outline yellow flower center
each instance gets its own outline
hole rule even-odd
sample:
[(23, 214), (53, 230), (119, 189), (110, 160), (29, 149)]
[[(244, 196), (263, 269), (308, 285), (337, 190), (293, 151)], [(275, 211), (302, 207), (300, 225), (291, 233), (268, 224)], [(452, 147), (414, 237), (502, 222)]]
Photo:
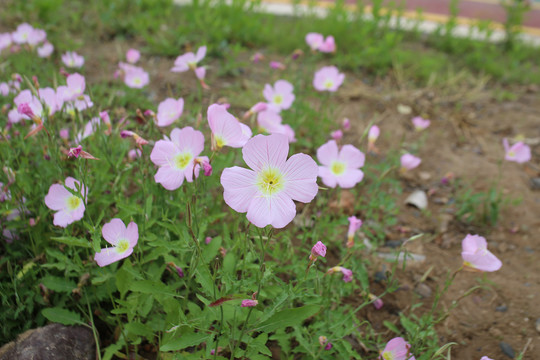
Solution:
[(345, 172), (346, 168), (346, 164), (342, 162), (336, 161), (334, 161), (331, 165), (330, 170), (331, 168), (331, 171), (334, 175), (339, 176), (343, 174)]
[(67, 200), (67, 206), (70, 211), (77, 209), (80, 205), (81, 203), (81, 199), (77, 196), (71, 195)]
[(281, 95), (275, 95), (273, 100), (276, 105), (280, 105), (283, 101), (283, 96)]
[(142, 82), (141, 78), (136, 77), (135, 79), (134, 77), (134, 82), (136, 85), (140, 85)]
[(117, 244), (116, 247), (117, 252), (121, 254), (122, 253), (123, 253), (129, 249), (129, 241), (126, 239), (120, 239)]
[(189, 152), (184, 152), (176, 155), (174, 159), (174, 166), (179, 170), (183, 170), (189, 165), (193, 158), (192, 154)]
[(509, 157), (515, 157), (516, 155), (517, 154), (513, 151), (509, 151), (508, 154)]
[(271, 196), (279, 192), (283, 189), (284, 185), (284, 177), (279, 169), (269, 167), (259, 173), (256, 184), (262, 193), (267, 196)]
[(388, 351), (387, 351), (383, 353), (382, 356), (384, 360), (393, 360), (395, 359), (394, 354)]
[(222, 148), (226, 143), (222, 136), (215, 136), (215, 138), (216, 146), (218, 150)]
[(333, 81), (330, 80), (326, 80), (324, 84), (325, 88), (329, 89), (333, 87)]

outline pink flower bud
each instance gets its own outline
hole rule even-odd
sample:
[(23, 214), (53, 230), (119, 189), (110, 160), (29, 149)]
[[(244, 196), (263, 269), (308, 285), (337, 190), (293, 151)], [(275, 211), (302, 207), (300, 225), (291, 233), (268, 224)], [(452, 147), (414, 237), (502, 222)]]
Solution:
[(70, 149), (68, 153), (68, 157), (73, 157), (78, 158), (80, 154), (82, 151), (82, 145), (80, 145), (74, 148), (70, 148)]
[(326, 350), (330, 350), (332, 347), (333, 346), (331, 342), (328, 342), (325, 347), (324, 349)]
[(314, 260), (319, 256), (325, 257), (327, 249), (325, 245), (320, 241), (319, 241), (311, 248), (310, 260)]
[(351, 124), (350, 125), (350, 120), (347, 118), (346, 117), (343, 121), (342, 125), (343, 129), (343, 130), (347, 131), (350, 130)]
[(103, 111), (99, 113), (99, 115), (101, 119), (105, 124), (109, 124), (111, 123), (109, 115), (107, 111)]
[(373, 300), (373, 306), (378, 310), (382, 308), (384, 304), (382, 300), (383, 299), (381, 299), (377, 297), (373, 294), (370, 293), (369, 296), (369, 298), (372, 302)]
[(33, 227), (34, 226), (36, 225), (36, 220), (34, 218), (30, 218), (29, 221), (29, 225)]
[(210, 244), (210, 243), (212, 239), (211, 237), (206, 237), (205, 240), (205, 244), (208, 244), (206, 245)]
[(341, 130), (337, 130), (332, 132), (331, 133), (331, 137), (336, 141), (337, 141), (341, 140), (343, 136), (343, 132)]
[(242, 300), (241, 307), (253, 307), (258, 305), (258, 300), (246, 299), (247, 300)]
[(69, 130), (66, 128), (64, 128), (60, 130), (59, 133), (60, 138), (64, 139), (62, 140), (67, 140), (69, 137)]
[(28, 116), (30, 118), (34, 118), (35, 116), (35, 115), (30, 107), (28, 103), (21, 103), (17, 108), (17, 110), (19, 114)]

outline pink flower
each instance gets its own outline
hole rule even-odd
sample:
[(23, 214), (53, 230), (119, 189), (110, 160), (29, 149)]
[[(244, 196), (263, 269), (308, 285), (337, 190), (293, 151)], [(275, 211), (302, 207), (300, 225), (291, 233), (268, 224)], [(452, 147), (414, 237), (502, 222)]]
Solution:
[(305, 38), (305, 40), (308, 45), (311, 49), (313, 51), (319, 50), (319, 48), (324, 42), (324, 37), (322, 34), (316, 33), (308, 33)]
[(196, 77), (200, 80), (204, 80), (206, 73), (206, 68), (204, 67), (198, 67), (194, 70)]
[(67, 67), (74, 68), (79, 68), (83, 66), (84, 64), (84, 57), (79, 55), (75, 52), (69, 52), (69, 51), (64, 54), (61, 56), (63, 62)]
[(34, 96), (32, 94), (30, 90), (23, 90), (14, 98), (14, 102), (17, 106), (17, 110), (23, 117), (23, 119), (31, 119), (37, 124), (41, 123), (41, 119), (43, 114), (43, 107), (40, 100)]
[(354, 216), (352, 216), (348, 218), (349, 222), (348, 234), (346, 235), (348, 236), (347, 247), (350, 248), (354, 245), (354, 237), (355, 233), (359, 230), (362, 225), (362, 220), (359, 219)]
[(259, 112), (257, 119), (258, 125), (261, 130), (270, 134), (281, 134), (287, 136), (289, 143), (296, 142), (294, 130), (290, 126), (286, 124), (282, 124), (282, 119), (280, 114), (271, 109), (267, 109), (267, 110)]
[(468, 268), (488, 272), (498, 271), (502, 266), (502, 262), (497, 257), (487, 250), (487, 244), (486, 239), (480, 236), (468, 234), (462, 241), (462, 257), (464, 262), (464, 266)]
[(133, 66), (124, 67), (124, 82), (128, 87), (133, 88), (142, 88), (149, 83), (149, 76), (147, 72), (143, 69), (139, 67)]
[(9, 86), (6, 82), (2, 82), (1, 84), (0, 82), (0, 95), (5, 96), (9, 95), (10, 91), (10, 87)]
[(206, 237), (205, 240), (205, 244), (208, 244), (206, 245), (211, 244), (209, 243), (213, 240), (212, 239), (211, 237)]
[(323, 43), (318, 48), (320, 52), (328, 53), (332, 53), (336, 51), (336, 46), (335, 41), (333, 36), (327, 36)]
[(402, 155), (400, 160), (401, 164), (401, 171), (404, 172), (408, 170), (411, 170), (419, 166), (421, 162), (421, 159), (411, 154), (407, 153), (403, 155)]
[(375, 150), (375, 146), (374, 145), (380, 134), (380, 130), (378, 126), (374, 125), (369, 129), (368, 134), (368, 151), (373, 151)]
[(310, 261), (313, 261), (319, 256), (325, 257), (327, 249), (325, 245), (320, 241), (319, 241), (312, 247), (310, 257)]
[(241, 307), (254, 307), (258, 305), (258, 300), (246, 299), (247, 300), (242, 300), (241, 305)]
[(171, 70), (173, 72), (184, 72), (190, 69), (195, 70), (199, 62), (205, 57), (207, 49), (206, 46), (198, 47), (197, 53), (189, 52), (178, 57), (175, 59), (174, 66)]
[[(185, 179), (189, 182), (193, 182), (194, 169), (195, 165), (194, 160), (201, 153), (204, 148), (204, 137), (202, 133), (193, 129), (192, 127), (186, 127), (182, 129), (175, 128), (171, 131), (170, 140), (161, 140), (157, 141), (151, 153), (150, 158), (153, 163), (159, 167), (158, 171), (155, 176), (156, 183), (161, 183), (164, 188), (168, 190), (174, 190), (180, 187)], [(196, 177), (199, 172), (195, 172)]]
[(400, 336), (389, 341), (386, 345), (384, 349), (381, 353), (379, 359), (384, 360), (415, 360), (415, 357), (411, 355), (410, 351), (411, 345), (402, 338)]
[(414, 117), (412, 120), (413, 125), (416, 131), (421, 131), (427, 128), (430, 124), (430, 120), (424, 119), (423, 118), (418, 116), (419, 117)]
[(84, 139), (92, 135), (97, 129), (101, 124), (101, 119), (97, 117), (95, 117), (88, 121), (85, 125), (85, 126), (83, 130), (79, 132), (75, 138), (75, 143), (78, 144)]
[(21, 23), (23, 24), (18, 25), (16, 31), (12, 33), (12, 39), (14, 43), (19, 44), (23, 44), (28, 43), (28, 39), (29, 39), (34, 29), (30, 24), (26, 23)]
[(255, 53), (252, 57), (252, 61), (255, 63), (257, 63), (264, 59), (264, 55), (259, 52)]
[(483, 356), (480, 360), (494, 360), (492, 359), (487, 356)]
[(276, 61), (270, 61), (269, 66), (273, 69), (277, 69), (282, 70), (286, 69), (286, 67), (283, 63)]
[(8, 48), (12, 43), (12, 37), (10, 33), (0, 33), (0, 52), (4, 49)]
[(319, 177), (321, 177), (324, 184), (329, 187), (334, 188), (338, 185), (343, 188), (352, 188), (363, 179), (364, 174), (359, 168), (364, 165), (365, 155), (358, 149), (351, 145), (345, 145), (339, 150), (336, 141), (332, 140), (320, 147), (317, 151), (317, 158), (322, 165), (319, 168)]
[(184, 103), (183, 97), (176, 100), (172, 98), (168, 98), (159, 104), (156, 118), (157, 120), (157, 126), (162, 127), (169, 126), (181, 116), (183, 111)]
[(67, 86), (59, 86), (57, 90), (63, 102), (68, 101), (72, 101), (76, 100), (83, 95), (85, 88), (85, 77), (77, 73), (67, 75), (66, 82)]
[[(85, 206), (83, 198), (86, 200), (88, 189), (78, 181), (71, 177), (67, 177), (65, 181), (65, 185), (55, 184), (51, 185), (45, 199), (45, 203), (48, 208), (52, 210), (57, 211), (54, 215), (53, 224), (64, 228), (75, 221), (79, 220), (83, 217), (85, 210)], [(77, 195), (73, 194), (66, 189), (66, 187), (74, 191)], [(78, 185), (80, 188), (78, 191), (77, 187)]]
[(370, 301), (373, 301), (373, 306), (374, 306), (376, 310), (378, 310), (382, 308), (384, 304), (382, 300), (373, 294), (370, 293), (369, 296)]
[(313, 84), (316, 90), (321, 91), (326, 91), (335, 92), (341, 85), (345, 79), (345, 75), (338, 70), (336, 66), (328, 66), (322, 68), (316, 72), (314, 77)]
[(270, 84), (266, 84), (263, 91), (263, 95), (267, 101), (268, 105), (272, 107), (278, 113), (282, 110), (289, 109), (294, 101), (295, 97), (293, 93), (294, 88), (292, 84), (285, 80), (279, 80), (275, 82), (273, 88)]
[(131, 48), (126, 53), (126, 61), (129, 63), (133, 64), (137, 63), (140, 58), (140, 53), (138, 50)]
[(346, 131), (350, 130), (351, 126), (350, 121), (348, 118), (344, 118), (342, 125), (344, 131)]
[(343, 276), (342, 280), (345, 282), (351, 282), (352, 280), (353, 274), (351, 270), (340, 266), (336, 266), (332, 268), (330, 268), (327, 272), (328, 274), (332, 274), (336, 272), (340, 272), (344, 275)]
[(503, 145), (505, 149), (506, 154), (505, 155), (505, 160), (520, 163), (525, 163), (531, 159), (531, 152), (530, 147), (522, 142), (518, 142), (510, 147), (507, 139), (505, 137), (503, 140)]
[(342, 139), (343, 135), (343, 133), (342, 131), (338, 129), (338, 130), (331, 132), (331, 136), (336, 142)]
[(296, 214), (296, 208), (293, 200), (308, 203), (314, 198), (318, 191), (318, 187), (316, 183), (317, 171), (317, 166), (311, 157), (305, 154), (296, 154), (287, 160), (289, 147), (287, 137), (278, 133), (268, 136), (258, 135), (249, 140), (242, 149), (243, 157), (246, 163), (252, 170), (238, 167), (227, 168), (222, 171), (221, 182), (224, 188), (224, 200), (234, 210), (241, 213), (247, 212), (247, 219), (256, 226), (261, 228), (270, 225), (276, 228), (283, 228), (292, 221)]
[(227, 146), (235, 148), (243, 147), (251, 137), (252, 133), (250, 128), (246, 125), (239, 122), (233, 115), (229, 113), (223, 105), (213, 104), (209, 106), (207, 113), (208, 123), (212, 133), (212, 148), (218, 151), (224, 146)]
[(68, 157), (73, 157), (78, 158), (80, 154), (82, 151), (82, 145), (80, 145), (75, 148), (70, 148), (70, 149), (68, 153)]
[(46, 113), (51, 116), (62, 107), (63, 103), (62, 101), (59, 102), (57, 94), (55, 90), (49, 87), (44, 88), (39, 88), (38, 93), (39, 99), (43, 102), (46, 107)]
[(50, 43), (49, 42), (45, 42), (42, 46), (37, 48), (37, 52), (38, 56), (42, 58), (46, 58), (50, 56), (54, 50), (54, 46)]
[(263, 111), (267, 110), (268, 106), (266, 103), (262, 102), (258, 102), (258, 103), (251, 107), (243, 116), (243, 118), (244, 120), (248, 118), (252, 115), (260, 112)]
[(139, 236), (138, 231), (138, 227), (136, 223), (130, 222), (127, 227), (122, 220), (118, 218), (114, 218), (110, 222), (103, 225), (102, 232), (103, 238), (114, 247), (108, 248), (103, 248), (95, 254), (94, 259), (100, 267), (104, 267), (127, 257), (133, 252), (133, 248), (137, 244)]
[(47, 36), (46, 32), (44, 30), (40, 29), (33, 29), (28, 38), (27, 41), (30, 46), (35, 46), (45, 41)]

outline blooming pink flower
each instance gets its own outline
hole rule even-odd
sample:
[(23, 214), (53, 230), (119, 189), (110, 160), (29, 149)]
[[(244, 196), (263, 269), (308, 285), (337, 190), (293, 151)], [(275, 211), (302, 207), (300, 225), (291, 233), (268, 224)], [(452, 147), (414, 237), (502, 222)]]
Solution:
[(344, 131), (346, 131), (350, 130), (351, 126), (350, 121), (348, 118), (344, 118), (342, 125)]
[(286, 67), (283, 63), (276, 61), (270, 61), (269, 66), (273, 69), (277, 69), (282, 70), (286, 69)]
[(381, 353), (379, 359), (384, 360), (415, 360), (415, 358), (410, 352), (411, 345), (402, 338), (400, 336), (389, 341), (386, 345), (384, 349)]
[(246, 163), (252, 170), (238, 167), (227, 168), (222, 171), (221, 182), (224, 188), (224, 200), (234, 210), (241, 213), (247, 212), (247, 219), (256, 226), (261, 228), (270, 225), (276, 228), (282, 228), (292, 221), (296, 213), (296, 208), (293, 200), (308, 203), (314, 198), (318, 191), (318, 187), (316, 183), (317, 171), (317, 166), (311, 157), (305, 154), (296, 154), (287, 160), (289, 146), (286, 136), (279, 134), (275, 134), (267, 136), (258, 135), (249, 140), (242, 149), (243, 157)]
[(19, 44), (23, 44), (28, 43), (28, 40), (34, 30), (34, 29), (30, 24), (26, 23), (21, 23), (23, 24), (18, 25), (16, 31), (12, 33), (12, 39), (14, 43)]
[(101, 124), (101, 119), (97, 117), (95, 117), (86, 123), (83, 130), (79, 132), (75, 138), (75, 143), (78, 144), (84, 139), (92, 135), (95, 131)]
[(253, 307), (258, 305), (258, 300), (246, 299), (247, 300), (242, 300), (241, 305), (241, 307)]
[(51, 43), (47, 42), (45, 42), (42, 46), (37, 48), (37, 52), (38, 56), (42, 58), (46, 58), (50, 56), (53, 52), (54, 51), (54, 47)]
[(0, 95), (5, 96), (9, 95), (10, 91), (10, 87), (9, 86), (6, 82), (2, 82), (1, 84), (0, 82)]
[(83, 95), (85, 88), (85, 80), (84, 76), (83, 76), (78, 73), (74, 73), (67, 76), (66, 81), (66, 86), (59, 86), (57, 90), (58, 96), (63, 102), (72, 101), (76, 100)]
[(403, 155), (402, 155), (400, 160), (401, 164), (401, 171), (404, 172), (408, 170), (411, 170), (419, 166), (421, 162), (421, 159), (411, 154), (407, 153)]
[(416, 131), (421, 131), (427, 128), (430, 124), (430, 120), (424, 119), (423, 118), (418, 116), (419, 117), (414, 117), (412, 120), (413, 125)]
[(480, 360), (494, 360), (492, 359), (487, 356), (483, 356)]
[(320, 147), (317, 151), (317, 157), (322, 166), (319, 166), (319, 177), (321, 177), (324, 184), (329, 187), (334, 188), (338, 185), (343, 188), (352, 188), (363, 179), (364, 174), (359, 168), (364, 165), (365, 155), (359, 150), (352, 145), (345, 145), (339, 150), (335, 140), (331, 140)]
[(23, 118), (23, 115), (19, 114), (17, 108), (12, 108), (8, 113), (8, 122), (12, 124), (20, 122)]
[(305, 40), (308, 45), (311, 49), (313, 51), (319, 50), (320, 46), (324, 43), (324, 37), (322, 34), (316, 33), (308, 33), (305, 38)]
[(255, 63), (257, 63), (264, 59), (264, 55), (259, 52), (255, 53), (252, 57), (252, 61)]
[(139, 67), (133, 66), (124, 67), (124, 82), (128, 87), (132, 88), (136, 88), (141, 89), (149, 83), (149, 76), (147, 72), (143, 69)]
[(293, 129), (287, 124), (282, 124), (282, 119), (279, 113), (275, 112), (272, 108), (267, 109), (267, 110), (259, 112), (257, 118), (258, 125), (261, 130), (270, 134), (281, 134), (287, 136), (289, 143), (296, 142), (295, 133)]
[(343, 133), (339, 128), (338, 130), (331, 132), (331, 136), (336, 142), (342, 139), (343, 135)]
[(318, 50), (321, 52), (328, 53), (332, 53), (336, 51), (336, 47), (335, 40), (333, 36), (327, 36), (323, 43), (319, 46)]
[(349, 222), (348, 234), (346, 235), (348, 236), (347, 247), (350, 248), (354, 245), (354, 237), (355, 233), (359, 230), (362, 225), (362, 220), (359, 219), (354, 216), (352, 216), (348, 218)]
[(345, 75), (338, 70), (336, 66), (328, 66), (322, 68), (316, 72), (314, 77), (313, 84), (316, 90), (321, 91), (326, 91), (335, 92), (341, 85), (345, 79)]
[(128, 151), (128, 158), (133, 161), (134, 160), (137, 158), (141, 157), (142, 153), (141, 150), (137, 149), (132, 149)]
[(84, 64), (84, 57), (80, 55), (75, 52), (69, 52), (69, 51), (64, 54), (61, 56), (63, 62), (67, 67), (74, 68), (79, 68), (83, 66)]
[(205, 238), (205, 244), (208, 244), (206, 245), (210, 244), (211, 240), (212, 242), (212, 238), (208, 236), (208, 237)]
[(140, 53), (138, 50), (131, 48), (126, 53), (126, 61), (129, 63), (133, 64), (137, 63), (140, 58)]
[(523, 163), (529, 161), (531, 158), (531, 152), (530, 147), (522, 142), (518, 142), (510, 147), (507, 139), (505, 137), (503, 140), (503, 145), (505, 149), (506, 155), (505, 153), (505, 158), (507, 161), (511, 161), (519, 163)]
[(158, 171), (155, 176), (156, 183), (161, 183), (164, 188), (168, 190), (174, 190), (180, 187), (185, 179), (189, 182), (193, 182), (193, 175), (197, 176), (199, 173), (194, 171), (195, 164), (194, 160), (202, 151), (204, 147), (204, 137), (202, 133), (193, 129), (192, 127), (186, 127), (182, 129), (175, 128), (171, 131), (170, 140), (161, 140), (157, 141), (151, 153), (150, 157), (152, 162), (159, 167)]
[[(55, 184), (51, 185), (45, 199), (45, 203), (48, 208), (52, 210), (57, 211), (54, 215), (53, 224), (64, 228), (68, 225), (79, 220), (83, 217), (85, 210), (85, 205), (83, 199), (86, 199), (88, 190), (83, 184), (71, 177), (67, 177), (65, 181), (65, 185)], [(74, 195), (66, 189), (66, 187), (78, 193), (78, 195)], [(80, 190), (77, 190), (77, 186), (79, 186)]]
[(4, 49), (8, 48), (12, 43), (12, 35), (9, 33), (0, 33), (0, 52)]
[(136, 223), (130, 222), (127, 227), (122, 220), (118, 218), (114, 218), (110, 222), (103, 225), (102, 232), (103, 238), (114, 247), (108, 248), (103, 248), (95, 254), (94, 259), (100, 267), (103, 267), (127, 257), (133, 252), (133, 248), (137, 244), (139, 236), (138, 231), (138, 227)]
[(502, 266), (502, 262), (493, 254), (487, 250), (487, 243), (485, 238), (477, 235), (472, 235), (468, 234), (462, 241), (462, 257), (464, 262), (464, 266), (470, 269), (475, 269), (480, 271), (491, 272), (499, 270)]
[(183, 111), (184, 103), (183, 97), (176, 100), (172, 98), (168, 98), (159, 104), (156, 118), (157, 120), (157, 126), (162, 127), (169, 126), (181, 116)]
[(44, 30), (40, 29), (33, 29), (28, 38), (27, 41), (30, 46), (35, 46), (45, 41), (47, 36), (46, 32)]
[(343, 276), (342, 280), (345, 282), (351, 282), (352, 280), (353, 274), (351, 270), (340, 266), (336, 266), (331, 268), (327, 271), (328, 274), (332, 274), (336, 272), (340, 272), (344, 275)]
[(62, 101), (59, 105), (58, 97), (56, 91), (49, 87), (44, 88), (38, 88), (38, 94), (39, 98), (44, 104), (46, 108), (48, 115), (51, 116), (58, 110), (62, 107)]
[(213, 104), (209, 106), (207, 113), (208, 123), (212, 133), (212, 148), (219, 151), (223, 146), (227, 146), (235, 148), (243, 147), (251, 137), (252, 133), (250, 128), (246, 125), (239, 122), (233, 115), (229, 113), (223, 105)]
[(310, 261), (313, 261), (319, 256), (325, 257), (327, 249), (325, 245), (320, 241), (319, 241), (312, 247), (310, 257)]
[(285, 80), (279, 80), (275, 82), (273, 88), (270, 84), (266, 84), (263, 91), (263, 95), (267, 101), (268, 105), (272, 107), (278, 113), (282, 110), (290, 108), (296, 96), (293, 93), (294, 88), (292, 84)]
[(43, 107), (39, 99), (34, 96), (29, 89), (21, 91), (14, 99), (14, 102), (17, 107), (18, 112), (23, 116), (23, 119), (32, 119), (34, 122), (39, 123), (43, 114)]
[(173, 72), (184, 72), (190, 69), (195, 70), (199, 62), (205, 57), (207, 49), (205, 45), (198, 48), (196, 55), (195, 53), (189, 52), (178, 57), (175, 59), (174, 66), (171, 70)]

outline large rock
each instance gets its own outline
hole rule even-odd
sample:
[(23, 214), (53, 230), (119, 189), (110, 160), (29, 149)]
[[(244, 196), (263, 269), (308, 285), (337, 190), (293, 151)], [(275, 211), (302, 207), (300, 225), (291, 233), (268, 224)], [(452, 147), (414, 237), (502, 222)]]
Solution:
[(94, 338), (91, 329), (81, 326), (66, 326), (59, 324), (51, 324), (41, 328), (29, 330), (19, 336), (18, 339), (0, 348), (0, 360), (96, 360), (96, 348)]

